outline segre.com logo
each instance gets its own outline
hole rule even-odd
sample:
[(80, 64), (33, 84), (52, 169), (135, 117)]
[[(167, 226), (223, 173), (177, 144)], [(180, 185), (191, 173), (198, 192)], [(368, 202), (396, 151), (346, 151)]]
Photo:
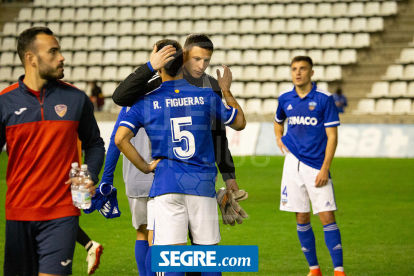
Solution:
[(258, 246), (152, 246), (151, 267), (153, 272), (258, 272)]

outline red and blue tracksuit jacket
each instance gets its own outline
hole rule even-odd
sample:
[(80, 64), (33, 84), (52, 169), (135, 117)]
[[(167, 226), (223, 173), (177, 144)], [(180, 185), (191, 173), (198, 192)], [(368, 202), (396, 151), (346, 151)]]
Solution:
[(11, 85), (0, 93), (0, 151), (7, 143), (8, 162), (6, 180), (8, 187), (6, 197), (6, 220), (29, 221), (41, 221), (70, 216), (80, 216), (80, 211), (72, 203), (70, 185), (65, 185), (72, 162), (79, 162), (80, 154), (77, 149), (78, 138), (81, 142), (82, 148), (85, 152), (85, 161), (92, 175), (92, 180), (98, 184), (98, 176), (103, 164), (105, 151), (104, 146), (97, 123), (94, 116), (92, 103), (84, 92), (69, 84), (59, 81), (52, 81), (45, 84), (37, 96), (23, 83), (24, 75), (19, 78), (19, 82)]

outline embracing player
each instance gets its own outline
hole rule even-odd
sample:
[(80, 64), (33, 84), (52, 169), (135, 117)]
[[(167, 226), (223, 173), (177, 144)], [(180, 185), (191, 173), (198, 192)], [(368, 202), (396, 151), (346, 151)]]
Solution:
[[(227, 125), (237, 130), (242, 130), (246, 123), (243, 112), (238, 104), (229, 91), (224, 91), (224, 95), (229, 106), (223, 104), (220, 97), (210, 88), (200, 88), (190, 85), (183, 77), (182, 69), (183, 61), (181, 45), (177, 41), (171, 40), (162, 40), (156, 43), (159, 50), (168, 45), (173, 45), (177, 51), (172, 61), (158, 71), (162, 81), (161, 86), (136, 102), (122, 120), (115, 137), (115, 142), (118, 147), (133, 164), (144, 173), (148, 173), (157, 168), (149, 197), (155, 197), (155, 221), (154, 244), (159, 245), (185, 245), (187, 241), (187, 233), (189, 229), (196, 245), (210, 245), (217, 244), (220, 240), (215, 187), (215, 180), (217, 173), (211, 133), (211, 124), (214, 118)], [(149, 164), (141, 157), (129, 140), (144, 126), (151, 141), (153, 163)], [(221, 273), (211, 273), (207, 275), (221, 275)], [(184, 275), (182, 272), (173, 275)]]
[[(184, 57), (183, 78), (192, 85), (199, 87), (210, 87), (218, 96), (222, 97), (222, 91), (226, 92), (230, 91), (231, 81), (231, 73), (228, 67), (224, 66), (224, 76), (218, 75), (218, 80), (205, 73), (205, 71), (209, 65), (214, 49), (213, 43), (206, 34), (190, 34), (186, 39), (184, 46)], [(165, 65), (165, 61), (171, 61), (170, 55), (175, 52), (174, 46), (169, 45), (160, 50), (155, 47), (151, 55), (149, 62), (140, 66), (122, 82), (117, 87), (112, 97), (116, 104), (122, 106), (132, 106), (139, 98), (160, 86), (162, 82), (161, 78), (156, 72)], [(235, 167), (232, 156), (229, 149), (224, 125), (219, 120), (214, 120), (212, 127), (212, 137), (217, 166), (220, 172), (228, 190), (239, 191), (236, 181)]]
[[(345, 276), (343, 265), (342, 243), (339, 229), (336, 223), (334, 213), (337, 209), (332, 182), (329, 171), (337, 145), (337, 128), (340, 124), (338, 113), (332, 95), (328, 92), (318, 88), (315, 83), (311, 82), (313, 62), (309, 56), (298, 56), (292, 59), (291, 68), (292, 81), (295, 85), (293, 89), (280, 94), (275, 120), (274, 129), (278, 146), (286, 156), (284, 164), (281, 188), (281, 194), (280, 211), (296, 212), (297, 229), (300, 242), (310, 268), (309, 276), (322, 276), (317, 259), (314, 234), (310, 222), (310, 199), (312, 203), (313, 213), (318, 214), (324, 228), (325, 240), (333, 262), (335, 276)], [(288, 130), (284, 137), (284, 120), (287, 120)]]

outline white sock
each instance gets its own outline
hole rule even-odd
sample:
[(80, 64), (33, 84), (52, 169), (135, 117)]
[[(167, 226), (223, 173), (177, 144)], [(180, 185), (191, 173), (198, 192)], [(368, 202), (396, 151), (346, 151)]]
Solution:
[(86, 251), (87, 250), (92, 246), (92, 241), (89, 241), (85, 247)]
[(319, 269), (320, 268), (318, 264), (317, 266), (312, 266), (308, 268), (311, 270)]
[(344, 272), (344, 268), (342, 267), (336, 267), (335, 266), (334, 271), (337, 271)]

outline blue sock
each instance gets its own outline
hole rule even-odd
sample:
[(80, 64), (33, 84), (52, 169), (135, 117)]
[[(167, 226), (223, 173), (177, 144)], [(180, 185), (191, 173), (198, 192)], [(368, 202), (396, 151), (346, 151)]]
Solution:
[(149, 276), (156, 276), (156, 273), (151, 271), (151, 248), (153, 247), (149, 247), (145, 260), (146, 275)]
[(317, 255), (316, 257), (315, 237), (310, 223), (306, 223), (308, 224), (297, 224), (297, 229), (298, 235), (302, 249), (309, 264), (309, 267), (313, 267), (318, 266)]
[(335, 268), (343, 268), (343, 253), (342, 248), (341, 237), (339, 229), (336, 223), (336, 222), (332, 223), (324, 226), (325, 242), (328, 249), (330, 253), (334, 267)]
[(202, 272), (201, 275), (204, 276), (220, 276), (223, 274), (220, 272)]
[(145, 261), (146, 257), (149, 247), (148, 241), (144, 240), (136, 240), (135, 247), (135, 256), (139, 275), (145, 276), (146, 274)]
[(168, 276), (185, 276), (185, 272), (167, 272), (163, 275)]

